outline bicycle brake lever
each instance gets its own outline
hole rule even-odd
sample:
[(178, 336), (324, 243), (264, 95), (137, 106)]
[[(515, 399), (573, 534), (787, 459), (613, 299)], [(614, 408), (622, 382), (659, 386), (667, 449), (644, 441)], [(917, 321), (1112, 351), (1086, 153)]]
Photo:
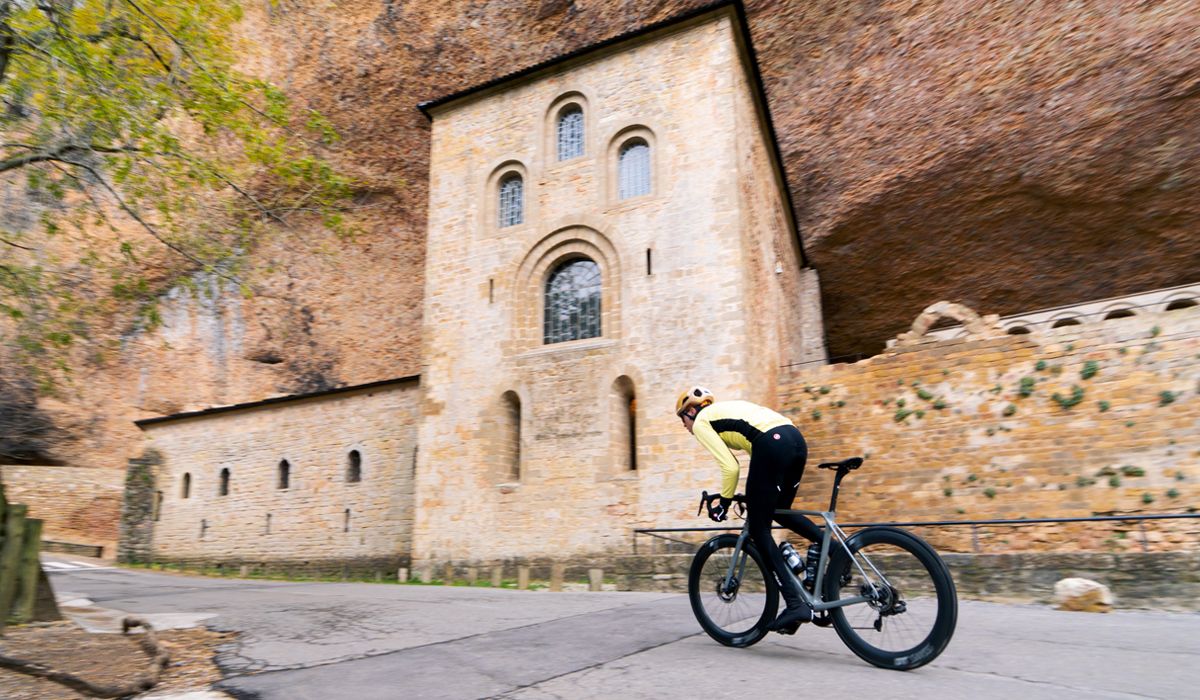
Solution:
[(706, 489), (705, 491), (702, 491), (702, 495), (700, 500), (700, 504), (697, 511), (697, 517), (701, 515), (707, 500), (708, 496)]

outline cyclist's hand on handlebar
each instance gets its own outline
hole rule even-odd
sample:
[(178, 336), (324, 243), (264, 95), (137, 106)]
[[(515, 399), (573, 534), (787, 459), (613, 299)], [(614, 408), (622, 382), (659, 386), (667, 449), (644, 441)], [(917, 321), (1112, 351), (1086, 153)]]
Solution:
[(709, 512), (709, 518), (715, 522), (727, 521), (732, 500), (728, 498), (720, 497), (718, 503), (710, 507)]

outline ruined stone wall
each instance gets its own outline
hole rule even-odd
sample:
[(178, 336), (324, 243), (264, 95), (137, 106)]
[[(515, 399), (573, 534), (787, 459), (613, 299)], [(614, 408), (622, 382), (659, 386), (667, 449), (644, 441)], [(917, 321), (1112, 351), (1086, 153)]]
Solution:
[[(155, 470), (154, 484), (161, 496), (153, 516), (153, 560), (212, 563), (293, 562), (299, 567), (346, 563), (393, 568), (408, 558), (413, 520), (413, 472), (417, 450), (418, 386), (414, 379), (386, 385), (145, 425), (149, 445), (161, 454), (162, 462)], [(353, 482), (350, 475), (352, 450), (360, 456), (360, 481)], [(229, 470), (228, 494), (221, 495), (221, 471)], [(281, 481), (280, 463), (288, 463), (286, 486)]]
[(4, 483), (7, 499), (11, 502), (27, 504), (30, 517), (44, 520), (43, 539), (68, 543), (103, 547), (106, 555), (114, 554), (118, 536), (117, 528), (122, 500), (122, 473), (109, 469), (62, 466), (26, 466), (4, 465), (0, 467), (0, 480)]
[[(1200, 308), (1195, 307), (978, 341), (969, 337), (899, 348), (859, 363), (797, 369), (780, 400), (810, 442), (810, 461), (796, 507), (827, 507), (832, 473), (813, 469), (814, 464), (863, 454), (868, 460), (843, 483), (838, 515), (845, 521), (893, 521), (1082, 516), (1195, 512), (1200, 503)], [(1138, 524), (1115, 524), (980, 528), (973, 543), (970, 528), (928, 528), (921, 532), (945, 550), (1025, 551), (1038, 549), (1111, 551), (1140, 550), (1143, 541)], [(1200, 549), (1200, 520), (1146, 522), (1149, 550)]]
[[(414, 557), (420, 560), (491, 558), (624, 548), (630, 528), (679, 516), (713, 472), (687, 466), (695, 457), (681, 454), (691, 440), (670, 411), (676, 394), (686, 385), (707, 381), (715, 391), (767, 400), (773, 393), (758, 369), (780, 365), (780, 332), (772, 326), (769, 345), (760, 344), (749, 310), (774, 274), (774, 245), (787, 264), (779, 276), (799, 277), (776, 211), (747, 212), (749, 206), (780, 207), (780, 197), (757, 193), (778, 186), (765, 159), (762, 131), (753, 124), (754, 108), (730, 14), (670, 31), (434, 111), (422, 385), (425, 390)], [(601, 337), (554, 344), (542, 343), (542, 295), (549, 272), (575, 254), (588, 256), (601, 267), (603, 320)], [(627, 134), (642, 136), (651, 145), (652, 193), (621, 201), (615, 187), (617, 150)], [(569, 95), (582, 95), (588, 132), (585, 156), (557, 163), (552, 138), (557, 104)], [(527, 211), (522, 225), (497, 228), (494, 203), (497, 175), (512, 169), (524, 175)], [(631, 392), (636, 401), (637, 469), (629, 469), (628, 445), (614, 439), (628, 414), (613, 406)], [(520, 477), (509, 477), (511, 431), (506, 424), (514, 396), (520, 405)]]

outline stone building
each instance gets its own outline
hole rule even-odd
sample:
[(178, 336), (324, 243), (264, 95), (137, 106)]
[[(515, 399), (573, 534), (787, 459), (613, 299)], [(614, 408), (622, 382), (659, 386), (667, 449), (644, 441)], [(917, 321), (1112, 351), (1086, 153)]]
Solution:
[[(372, 558), (447, 560), (601, 552), (623, 546), (630, 527), (661, 522), (710, 481), (710, 469), (689, 467), (688, 439), (668, 410), (678, 389), (701, 378), (717, 393), (773, 402), (781, 366), (824, 360), (817, 276), (805, 263), (751, 44), (737, 6), (727, 5), (596, 46), (488, 84), (421, 105), (433, 124), (420, 400), (413, 381), (385, 390), (372, 386), (140, 421), (152, 447), (163, 456), (156, 473), (153, 535), (145, 555), (155, 559), (310, 562), (339, 558), (359, 564)], [(343, 463), (355, 453), (370, 466), (360, 486), (341, 478)]]
[[(432, 126), (419, 376), (175, 414), (138, 422), (157, 457), (139, 462), (150, 478), (126, 495), (125, 557), (163, 561), (389, 570), (399, 565), (582, 557), (627, 551), (632, 528), (695, 525), (694, 496), (716, 483), (716, 469), (669, 413), (676, 391), (700, 381), (717, 393), (781, 406), (806, 432), (812, 462), (866, 453), (870, 461), (841, 494), (846, 516), (873, 519), (1132, 513), (1183, 508), (1200, 496), (1200, 404), (1196, 380), (1200, 287), (1191, 285), (996, 318), (985, 316), (946, 328), (934, 306), (885, 354), (853, 364), (827, 365), (819, 284), (800, 243), (778, 147), (739, 3), (687, 14), (421, 105)], [(1005, 533), (979, 538), (1019, 549), (1074, 547), (1121, 549), (1133, 541), (1104, 531), (1049, 528), (1013, 545)], [(1152, 534), (1143, 547), (1189, 547), (1198, 533), (1186, 522)], [(811, 469), (799, 498), (822, 501), (829, 483)], [(941, 548), (967, 550), (977, 545), (950, 531), (930, 534)], [(379, 305), (377, 323), (391, 323), (386, 303)]]

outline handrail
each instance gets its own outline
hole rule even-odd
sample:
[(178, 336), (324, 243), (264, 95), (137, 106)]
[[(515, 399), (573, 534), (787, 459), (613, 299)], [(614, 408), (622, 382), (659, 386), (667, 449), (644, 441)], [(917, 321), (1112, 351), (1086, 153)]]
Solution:
[[(1051, 523), (1132, 521), (1140, 523), (1149, 520), (1188, 519), (1200, 518), (1200, 513), (1163, 514), (1065, 517), (1055, 518), (953, 520), (924, 521), (837, 523), (841, 528), (859, 528), (881, 526), (905, 527), (940, 526), (971, 526), (974, 549), (979, 552), (976, 527), (989, 525), (1014, 526)], [(664, 537), (656, 533), (724, 531), (738, 530), (741, 526), (735, 527), (710, 526), (706, 527), (676, 528), (634, 528), (633, 533), (633, 553), (637, 555), (637, 535), (643, 534), (679, 542), (676, 538)], [(1143, 528), (1142, 551), (1149, 551)], [(772, 529), (788, 529), (779, 525), (773, 525)]]

